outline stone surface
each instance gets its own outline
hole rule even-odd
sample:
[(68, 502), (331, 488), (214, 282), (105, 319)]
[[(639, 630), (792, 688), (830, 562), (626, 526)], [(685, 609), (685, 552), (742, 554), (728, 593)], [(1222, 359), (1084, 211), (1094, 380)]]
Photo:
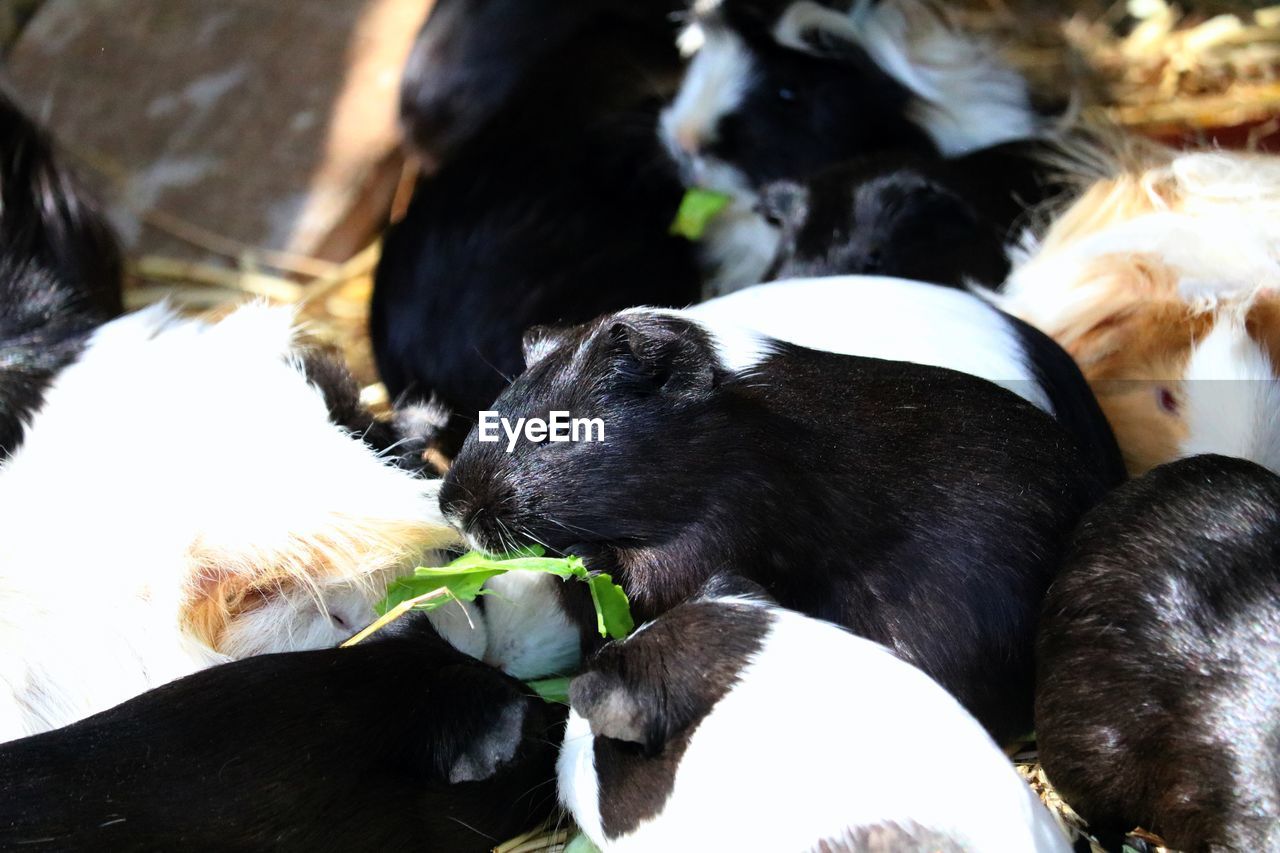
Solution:
[[(204, 259), (209, 255), (171, 233), (178, 230), (225, 250), (237, 243), (341, 261), (377, 230), (399, 175), (395, 113), (399, 72), (431, 0), (45, 0), (8, 56), (3, 76), (21, 101), (48, 124), (108, 204), (128, 246), (136, 252)], [(231, 241), (222, 246), (213, 234)]]

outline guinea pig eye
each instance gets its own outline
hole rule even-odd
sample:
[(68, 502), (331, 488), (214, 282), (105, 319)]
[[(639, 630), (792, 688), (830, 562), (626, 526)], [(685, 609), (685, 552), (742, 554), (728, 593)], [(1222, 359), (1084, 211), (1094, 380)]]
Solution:
[(1179, 414), (1180, 408), (1180, 403), (1176, 395), (1172, 389), (1165, 387), (1157, 388), (1157, 399), (1161, 410), (1168, 414), (1175, 415)]
[(795, 89), (788, 87), (780, 87), (777, 91), (777, 96), (779, 100), (790, 103), (795, 103), (798, 99), (798, 94)]

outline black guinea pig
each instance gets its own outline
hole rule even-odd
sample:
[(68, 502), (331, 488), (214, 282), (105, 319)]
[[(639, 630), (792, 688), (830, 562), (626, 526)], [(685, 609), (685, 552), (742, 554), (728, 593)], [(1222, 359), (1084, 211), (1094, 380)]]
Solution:
[(442, 165), (510, 103), (526, 76), (551, 54), (570, 44), (603, 15), (634, 17), (643, 27), (654, 11), (672, 15), (684, 7), (676, 0), (437, 0), (416, 38), (401, 81), (400, 110), (406, 138), (429, 172)]
[(583, 555), (589, 568), (609, 572), (625, 586), (638, 619), (652, 618), (686, 598), (713, 574), (734, 565), (787, 607), (840, 624), (891, 648), (942, 683), (1000, 740), (1030, 732), (1035, 622), (1064, 543), (1080, 516), (1103, 495), (1104, 481), (1093, 460), (1054, 418), (992, 382), (937, 367), (815, 351), (725, 325), (700, 322), (684, 312), (635, 309), (564, 331), (530, 335), (526, 369), (493, 406), (510, 427), (558, 412), (602, 426), (603, 440), (568, 441), (526, 428), (533, 441), (471, 433), (441, 487), (441, 508), (478, 549), (500, 551), (524, 541)]
[(1040, 756), (1047, 774), (1066, 801), (1098, 831), (1121, 834), (1140, 826), (1161, 836), (1173, 848), (1187, 851), (1280, 849), (1280, 520), (1280, 477), (1247, 460), (1201, 455), (1161, 466), (1121, 488), (1086, 516), (1075, 536), (1067, 561), (1047, 597), (1040, 630), (1036, 719)]
[(1051, 178), (1038, 146), (1032, 143), (1012, 143), (951, 159), (915, 156), (867, 157), (829, 169), (805, 181), (778, 181), (763, 188), (760, 212), (781, 231), (779, 250), (769, 277), (775, 279), (854, 274), (891, 276), (958, 287), (976, 284), (999, 289), (1010, 271), (1007, 247), (1019, 239), (1021, 227), (1029, 223), (1029, 211), (1066, 191), (1064, 186)]
[[(1064, 853), (1069, 849), (1059, 826), (978, 723), (932, 680), (879, 645), (824, 622), (775, 606), (747, 581), (717, 575), (695, 597), (598, 654), (570, 685), (571, 712), (558, 765), (560, 798), (584, 832), (601, 850), (807, 850)], [(780, 736), (761, 735), (782, 728)]]
[[(677, 84), (681, 67), (669, 1), (593, 6), (588, 15), (575, 3), (545, 11), (548, 17), (585, 16), (566, 34), (552, 26), (553, 45), (510, 60), (527, 64), (502, 106), (437, 171), (420, 179), (404, 218), (387, 231), (371, 304), (370, 334), (379, 372), (392, 397), (415, 401), (434, 399), (453, 414), (437, 441), (444, 455), (453, 455), (481, 409), (486, 408), (521, 367), (520, 336), (529, 325), (573, 323), (637, 304), (684, 305), (698, 298), (702, 280), (691, 243), (669, 232), (684, 190), (657, 137), (657, 114)], [(462, 58), (498, 64), (502, 47), (516, 36), (483, 15)], [(520, 1), (489, 4), (510, 11), (524, 38), (537, 43), (545, 29)]]
[(533, 696), (522, 684), (452, 649), (419, 620), (413, 633), (349, 648), (260, 656), (202, 671), (144, 694), (117, 707), (61, 729), (0, 745), (0, 851), (300, 851), (414, 850), (483, 851), (543, 820), (554, 806), (554, 762), (564, 714)]
[(58, 371), (75, 359), (92, 330), (122, 312), (122, 258), (112, 229), (75, 180), (57, 161), (50, 139), (7, 97), (0, 93), (0, 461), (20, 445), (29, 418), (40, 405), (47, 386)]
[(720, 0), (697, 3), (680, 45), (691, 58), (680, 90), (662, 117), (662, 137), (686, 184), (729, 194), (735, 203), (710, 226), (703, 247), (703, 262), (714, 272), (707, 290), (718, 294), (761, 281), (773, 257), (777, 236), (753, 210), (760, 189), (778, 179), (804, 179), (830, 167), (867, 154), (892, 152), (954, 157), (982, 148), (1038, 137), (1044, 123), (1031, 106), (1025, 81), (980, 36), (960, 31), (947, 20), (943, 5), (921, 0), (890, 0), (835, 3), (804, 0)]

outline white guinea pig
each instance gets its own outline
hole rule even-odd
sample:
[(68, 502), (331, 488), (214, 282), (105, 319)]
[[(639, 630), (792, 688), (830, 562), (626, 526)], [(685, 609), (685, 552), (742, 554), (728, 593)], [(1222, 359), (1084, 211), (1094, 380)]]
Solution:
[(76, 359), (53, 378), (19, 448), (0, 468), (0, 648), (0, 740), (47, 730), (110, 707), (150, 688), (232, 657), (330, 645), (362, 626), (342, 623), (348, 605), (338, 600), (355, 588), (374, 601), (388, 579), (457, 540), (436, 507), (437, 482), (425, 481), (394, 465), (335, 414), (342, 401), (328, 371), (316, 371), (296, 339), (291, 311), (248, 305), (216, 323), (181, 319), (165, 308), (149, 309), (108, 323), (90, 336)]
[(711, 581), (701, 594), (600, 653), (571, 685), (571, 713), (558, 767), (561, 800), (590, 839), (604, 851), (714, 849), (786, 851), (883, 850), (1067, 851), (1069, 847), (1059, 826), (976, 721), (936, 683), (877, 644), (766, 602), (744, 582), (722, 576)]

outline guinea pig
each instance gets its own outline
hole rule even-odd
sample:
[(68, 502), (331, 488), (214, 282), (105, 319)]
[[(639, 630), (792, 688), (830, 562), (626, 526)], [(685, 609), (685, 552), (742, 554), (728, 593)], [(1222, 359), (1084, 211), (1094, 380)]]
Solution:
[(903, 155), (867, 157), (828, 169), (805, 181), (783, 180), (767, 185), (760, 195), (760, 212), (780, 230), (779, 252), (768, 275), (771, 280), (851, 274), (884, 275), (959, 287), (976, 283), (998, 290), (1009, 273), (1008, 249), (1031, 211), (1066, 190), (1049, 176), (1045, 155), (1035, 143), (1009, 143), (949, 160), (938, 157)]
[(597, 654), (570, 684), (571, 712), (557, 768), (561, 801), (588, 837), (603, 851), (679, 849), (805, 850), (1066, 851), (1070, 848), (1055, 820), (974, 718), (928, 677), (881, 646), (829, 624), (776, 606), (742, 580), (720, 575), (691, 599)]
[(1280, 767), (1275, 759), (1280, 726), (1280, 477), (1251, 462), (1209, 454), (1162, 465), (1116, 491), (1087, 516), (1076, 533), (1068, 557), (1047, 598), (1040, 631), (1036, 725), (1041, 762), (1054, 786), (1093, 829), (1122, 833), (1140, 825), (1180, 851), (1280, 849)]
[(866, 154), (891, 151), (958, 156), (974, 150), (1040, 135), (1041, 120), (1032, 108), (1024, 80), (984, 40), (953, 28), (940, 5), (921, 0), (817, 2), (813, 0), (698, 0), (680, 42), (691, 59), (681, 89), (661, 118), (662, 137), (688, 184), (732, 195), (732, 206), (711, 223), (704, 242), (704, 262), (713, 272), (709, 292), (721, 293), (760, 281), (777, 251), (777, 232), (753, 210), (761, 187), (778, 179), (803, 179), (829, 167)]
[(603, 15), (637, 18), (643, 26), (652, 22), (654, 13), (670, 15), (683, 10), (685, 3), (666, 0), (440, 0), (432, 8), (416, 38), (401, 81), (400, 108), (405, 137), (428, 171), (436, 170), (507, 106), (526, 76), (555, 51), (562, 50)]
[(1002, 385), (1057, 419), (1074, 436), (1089, 458), (1091, 467), (1109, 487), (1125, 479), (1124, 465), (1113, 433), (1079, 369), (1059, 346), (1035, 328), (998, 310), (975, 295), (922, 283), (889, 278), (848, 276), (778, 282), (752, 287), (688, 308), (684, 315), (720, 329), (743, 329), (809, 348), (830, 352), (931, 365), (967, 373)]
[(65, 728), (0, 746), (0, 849), (47, 851), (263, 850), (296, 851), (416, 850), (484, 851), (546, 818), (554, 805), (554, 764), (564, 713), (535, 697), (520, 683), (455, 651), (427, 631), (350, 648), (268, 655), (204, 670)]
[[(680, 60), (674, 45), (675, 31), (665, 4), (596, 3), (576, 33), (531, 63), (504, 105), (438, 171), (419, 180), (405, 217), (387, 231), (372, 298), (370, 332), (379, 372), (393, 398), (437, 401), (454, 414), (437, 439), (438, 450), (451, 457), (476, 419), (521, 368), (521, 334), (533, 324), (582, 322), (603, 313), (639, 304), (685, 305), (699, 297), (701, 276), (691, 243), (669, 232), (684, 190), (656, 135), (657, 111), (679, 80)], [(514, 12), (516, 23), (529, 24), (532, 12)], [(503, 27), (484, 29), (504, 45)], [(536, 41), (543, 36), (539, 27), (520, 36)], [(571, 4), (554, 14), (575, 15)], [(497, 3), (506, 10), (523, 4)]]
[(1210, 452), (1243, 457), (1280, 472), (1280, 226), (1280, 158), (1223, 152), (1184, 153), (1147, 149), (1136, 156), (1125, 155), (1113, 166), (1119, 175), (1097, 183), (1016, 257), (1014, 272), (995, 304), (1048, 332), (1078, 361), (1113, 426), (1130, 471), (1135, 475), (1184, 456)]
[(27, 425), (52, 377), (75, 358), (90, 333), (99, 325), (122, 311), (122, 260), (112, 230), (72, 176), (62, 168), (45, 133), (0, 92), (0, 461), (19, 446)]
[[(889, 647), (939, 681), (1000, 740), (1030, 731), (1034, 623), (1062, 546), (1078, 518), (1103, 495), (1105, 483), (1092, 458), (1054, 417), (992, 382), (940, 367), (817, 351), (684, 312), (637, 308), (567, 330), (543, 330), (530, 336), (526, 369), (493, 405), (508, 426), (566, 411), (589, 427), (575, 443), (526, 429), (534, 440), (494, 441), (473, 430), (443, 483), (440, 506), (476, 549), (503, 552), (513, 543), (541, 543), (553, 552), (580, 553), (589, 569), (608, 572), (625, 588), (637, 619), (652, 618), (677, 604), (725, 566), (738, 566), (783, 605), (841, 625)], [(563, 585), (574, 620), (594, 631), (596, 620), (570, 585)]]
[[(251, 304), (214, 323), (179, 318), (164, 306), (124, 316), (94, 331), (74, 361), (55, 375), (21, 447), (0, 467), (0, 648), (0, 740), (32, 734), (84, 717), (179, 676), (235, 655), (298, 649), (311, 642), (327, 645), (363, 626), (334, 623), (325, 600), (332, 587), (364, 586), (375, 599), (393, 575), (435, 557), (436, 550), (458, 541), (436, 506), (439, 483), (416, 478), (353, 434), (351, 408), (340, 406), (342, 425), (331, 420), (330, 406), (340, 398), (295, 337), (292, 311)], [(288, 617), (297, 630), (270, 630), (274, 612)], [(293, 615), (295, 599), (310, 604)]]

